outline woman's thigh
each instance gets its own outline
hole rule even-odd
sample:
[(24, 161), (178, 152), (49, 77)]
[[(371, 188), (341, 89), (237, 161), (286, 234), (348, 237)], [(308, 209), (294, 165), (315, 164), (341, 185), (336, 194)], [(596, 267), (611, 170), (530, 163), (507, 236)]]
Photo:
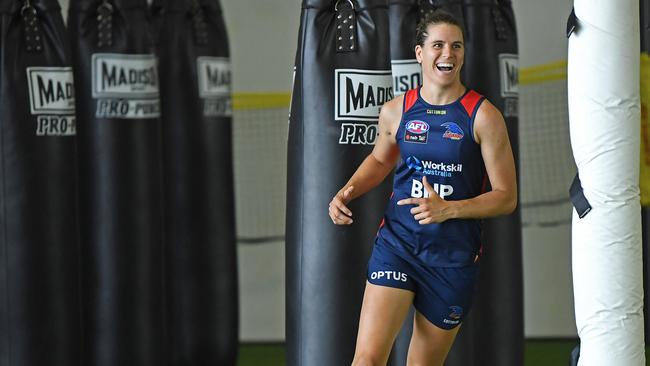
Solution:
[(416, 311), (414, 319), (413, 333), (410, 344), (407, 360), (407, 366), (442, 366), (447, 355), (459, 330), (460, 326), (448, 330), (440, 328), (433, 324), (423, 315), (418, 311)]
[(367, 282), (364, 295), (360, 318), (359, 329), (355, 353), (355, 361), (363, 358), (366, 362), (369, 360), (376, 364), (386, 365), (387, 360), (393, 343), (413, 300), (414, 295), (412, 291), (384, 286), (374, 285)]

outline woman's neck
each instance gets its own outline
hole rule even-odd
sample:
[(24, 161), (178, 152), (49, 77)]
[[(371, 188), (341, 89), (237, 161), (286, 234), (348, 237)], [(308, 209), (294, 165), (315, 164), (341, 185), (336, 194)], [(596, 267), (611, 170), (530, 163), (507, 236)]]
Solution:
[(466, 89), (462, 83), (458, 82), (448, 86), (439, 86), (434, 84), (430, 84), (423, 85), (420, 91), (421, 97), (428, 103), (434, 105), (443, 105), (452, 103), (461, 97), (464, 93)]

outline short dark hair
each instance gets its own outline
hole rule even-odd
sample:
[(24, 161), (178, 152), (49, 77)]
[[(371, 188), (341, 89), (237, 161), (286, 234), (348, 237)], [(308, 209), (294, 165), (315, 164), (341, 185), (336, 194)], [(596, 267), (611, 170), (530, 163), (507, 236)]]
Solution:
[(462, 24), (451, 14), (445, 11), (441, 10), (437, 10), (427, 14), (418, 24), (416, 30), (416, 36), (415, 41), (416, 45), (424, 46), (424, 43), (428, 35), (428, 28), (430, 25), (445, 24), (453, 25), (458, 27), (461, 31), (464, 40), (465, 37), (464, 30)]

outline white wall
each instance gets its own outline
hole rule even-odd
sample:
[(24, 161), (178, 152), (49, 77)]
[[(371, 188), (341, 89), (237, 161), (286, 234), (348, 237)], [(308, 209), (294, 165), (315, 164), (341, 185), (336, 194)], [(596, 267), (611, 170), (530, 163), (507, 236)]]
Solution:
[(300, 17), (301, 6), (299, 0), (221, 0), (231, 42), (230, 46), (233, 63), (233, 76), (234, 88), (235, 92), (250, 91), (290, 91)]
[[(523, 229), (524, 299), (525, 331), (526, 337), (577, 337), (573, 307), (571, 271), (571, 231), (570, 224), (552, 227), (527, 227)], [(566, 22), (573, 3), (571, 0), (515, 0), (513, 4), (518, 28), (520, 63), (520, 68), (528, 67), (566, 59), (568, 42), (565, 34)], [(526, 175), (526, 166), (522, 166), (519, 174)], [(520, 119), (520, 123), (525, 124), (525, 120)], [(524, 93), (526, 88), (519, 88)], [(570, 182), (567, 182), (566, 191)], [(521, 115), (525, 114), (522, 109)]]
[(567, 58), (567, 47), (568, 43), (565, 33), (567, 19), (573, 4), (573, 0), (513, 0), (513, 8), (515, 12), (519, 40), (520, 60), (520, 66), (524, 67), (542, 64)]

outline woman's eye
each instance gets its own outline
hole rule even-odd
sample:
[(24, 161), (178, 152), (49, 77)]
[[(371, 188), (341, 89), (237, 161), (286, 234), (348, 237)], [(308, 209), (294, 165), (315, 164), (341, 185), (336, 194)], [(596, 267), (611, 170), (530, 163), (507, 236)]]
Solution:
[(442, 44), (440, 43), (436, 43), (432, 46), (435, 48), (441, 48), (442, 46)]

